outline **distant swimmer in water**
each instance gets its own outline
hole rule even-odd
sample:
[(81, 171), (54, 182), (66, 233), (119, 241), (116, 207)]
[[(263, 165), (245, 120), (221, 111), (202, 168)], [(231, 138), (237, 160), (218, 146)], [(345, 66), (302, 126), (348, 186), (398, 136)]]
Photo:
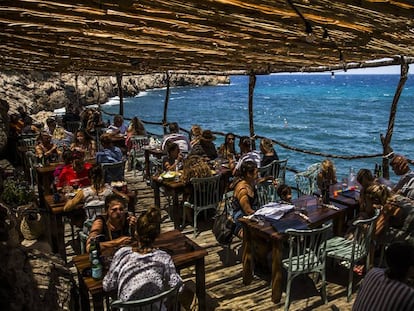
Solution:
[(286, 118), (284, 118), (284, 127), (287, 128), (288, 126), (288, 122)]

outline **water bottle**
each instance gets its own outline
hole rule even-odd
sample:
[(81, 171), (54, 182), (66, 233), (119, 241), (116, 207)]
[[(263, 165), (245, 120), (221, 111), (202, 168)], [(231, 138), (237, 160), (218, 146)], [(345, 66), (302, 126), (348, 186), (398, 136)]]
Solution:
[(348, 188), (350, 188), (354, 186), (355, 184), (355, 173), (353, 168), (351, 167), (350, 166), (348, 181)]
[(94, 258), (93, 257), (93, 253), (96, 252), (97, 252), (97, 242), (95, 238), (91, 238), (89, 252), (89, 257), (91, 264)]
[(94, 250), (92, 253), (92, 261), (91, 274), (93, 279), (98, 280), (102, 279), (103, 272), (103, 268), (99, 258), (97, 250)]

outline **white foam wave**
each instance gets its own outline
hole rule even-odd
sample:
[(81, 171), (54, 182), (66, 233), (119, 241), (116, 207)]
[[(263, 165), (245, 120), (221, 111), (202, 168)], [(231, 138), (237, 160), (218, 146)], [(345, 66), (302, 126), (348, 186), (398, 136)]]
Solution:
[(148, 92), (146, 91), (141, 91), (136, 95), (134, 96), (137, 97), (143, 97), (148, 95)]

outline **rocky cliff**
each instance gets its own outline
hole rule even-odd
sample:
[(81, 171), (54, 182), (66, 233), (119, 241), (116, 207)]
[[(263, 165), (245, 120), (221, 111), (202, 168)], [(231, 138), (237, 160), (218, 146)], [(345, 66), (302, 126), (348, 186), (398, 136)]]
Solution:
[[(46, 111), (52, 111), (57, 108), (65, 107), (70, 110), (73, 106), (82, 106), (107, 102), (109, 98), (118, 95), (118, 86), (116, 77), (90, 76), (41, 72), (20, 73), (14, 72), (0, 72), (0, 155), (2, 154), (7, 143), (6, 139), (8, 126), (7, 113), (15, 113), (18, 106), (23, 106), (29, 114), (39, 121), (49, 114), (42, 113)], [(124, 97), (135, 96), (141, 91), (154, 88), (161, 88), (167, 85), (166, 74), (153, 74), (155, 75), (122, 76), (122, 86)], [(228, 76), (198, 75), (186, 75), (170, 74), (170, 83), (171, 87), (178, 86), (193, 85), (202, 86), (207, 85), (228, 84), (230, 81)]]

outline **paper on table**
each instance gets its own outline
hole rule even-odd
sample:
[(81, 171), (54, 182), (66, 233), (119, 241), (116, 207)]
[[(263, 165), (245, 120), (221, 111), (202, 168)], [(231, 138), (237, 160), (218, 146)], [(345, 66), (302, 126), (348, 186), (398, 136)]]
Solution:
[(255, 212), (254, 215), (261, 215), (271, 219), (278, 220), (284, 216), (287, 212), (291, 211), (294, 207), (294, 205), (274, 202), (271, 202), (265, 205), (260, 209)]

